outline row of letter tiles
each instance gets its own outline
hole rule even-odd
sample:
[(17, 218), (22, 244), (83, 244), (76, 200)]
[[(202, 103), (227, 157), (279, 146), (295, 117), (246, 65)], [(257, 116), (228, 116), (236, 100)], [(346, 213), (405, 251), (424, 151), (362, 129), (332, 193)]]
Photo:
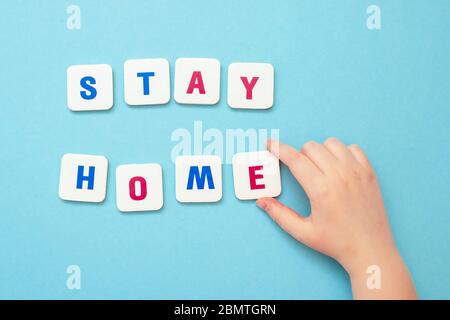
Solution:
[[(217, 59), (197, 58), (178, 58), (175, 64), (174, 99), (178, 104), (216, 105), (220, 99), (220, 88), (221, 68), (220, 63)], [(125, 102), (131, 106), (168, 104), (171, 96), (170, 85), (170, 72), (169, 62), (165, 59), (159, 58), (157, 59), (137, 59), (127, 60), (124, 64), (124, 90)], [(272, 107), (274, 99), (274, 70), (272, 64), (262, 63), (231, 63), (228, 68), (228, 104), (231, 108), (252, 109), (267, 109)], [(92, 65), (72, 65), (67, 70), (67, 103), (70, 110), (75, 111), (106, 110), (113, 106), (113, 75), (112, 66), (105, 64), (94, 64)]]
[[(116, 205), (121, 212), (155, 211), (163, 208), (163, 178), (161, 165), (154, 163), (134, 164), (121, 165), (116, 168)], [(108, 160), (102, 156), (77, 154), (65, 154), (61, 160), (61, 167), (59, 187), (59, 195), (62, 200), (88, 202), (101, 202), (105, 199), (107, 182)], [(176, 199), (181, 203), (204, 202), (219, 202), (222, 197), (222, 166), (221, 159), (217, 156), (195, 155), (193, 156), (181, 156), (176, 159), (175, 167), (176, 173)], [(265, 197), (275, 197), (281, 194), (281, 179), (278, 159), (268, 151), (258, 151), (260, 152), (238, 153), (233, 156), (233, 177), (236, 197), (241, 200), (250, 200)]]

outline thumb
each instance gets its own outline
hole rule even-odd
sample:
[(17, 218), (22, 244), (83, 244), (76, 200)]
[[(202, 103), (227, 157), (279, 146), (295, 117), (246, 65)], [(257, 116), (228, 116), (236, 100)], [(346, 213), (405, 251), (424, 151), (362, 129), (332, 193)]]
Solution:
[(297, 240), (308, 246), (311, 246), (314, 236), (314, 232), (312, 224), (310, 220), (299, 215), (295, 211), (273, 198), (262, 198), (257, 200), (256, 204), (263, 210), (285, 231)]

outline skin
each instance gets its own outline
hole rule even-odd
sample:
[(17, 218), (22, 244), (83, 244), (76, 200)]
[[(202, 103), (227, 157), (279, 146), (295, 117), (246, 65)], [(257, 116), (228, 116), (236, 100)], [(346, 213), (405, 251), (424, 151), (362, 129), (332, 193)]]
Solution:
[[(346, 146), (336, 138), (329, 138), (322, 144), (312, 141), (305, 144), (300, 151), (290, 146), (277, 141), (269, 141), (266, 147), (286, 165), (305, 191), (311, 203), (311, 214), (305, 218), (273, 198), (261, 198), (255, 203), (262, 209), (283, 229), (298, 241), (314, 249), (335, 259), (349, 273), (354, 299), (417, 299), (416, 292), (407, 268), (396, 247), (388, 221), (382, 197), (375, 173), (366, 155), (357, 145)], [(381, 273), (381, 285), (379, 289), (369, 289), (367, 282), (372, 273), (368, 273), (367, 268), (372, 265), (378, 266)]]

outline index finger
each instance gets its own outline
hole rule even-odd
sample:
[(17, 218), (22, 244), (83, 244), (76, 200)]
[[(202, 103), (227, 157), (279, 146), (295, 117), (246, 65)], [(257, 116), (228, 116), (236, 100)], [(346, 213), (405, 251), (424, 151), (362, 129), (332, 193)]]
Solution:
[(320, 170), (308, 157), (301, 153), (291, 146), (278, 141), (270, 140), (267, 143), (267, 149), (277, 157), (283, 163), (288, 167), (290, 171), (303, 188), (308, 196), (311, 194), (319, 178), (323, 177), (323, 174)]

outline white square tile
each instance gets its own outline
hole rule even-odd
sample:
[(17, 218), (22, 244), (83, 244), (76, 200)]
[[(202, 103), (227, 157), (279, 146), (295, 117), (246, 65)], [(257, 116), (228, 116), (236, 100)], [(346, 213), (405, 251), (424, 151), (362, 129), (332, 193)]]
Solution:
[(75, 111), (106, 110), (109, 109), (113, 106), (113, 74), (111, 66), (106, 64), (98, 64), (94, 65), (72, 65), (67, 70), (67, 103), (70, 110)]
[(65, 200), (87, 202), (101, 202), (105, 199), (106, 193), (108, 161), (104, 156), (77, 154), (72, 154), (68, 153), (62, 157), (61, 162), (59, 188), (59, 195), (61, 199)]
[(174, 97), (176, 102), (182, 104), (201, 104), (212, 105), (217, 103), (220, 98), (220, 63), (217, 59), (195, 58), (180, 58), (176, 60), (175, 71)]
[(123, 212), (150, 211), (155, 211), (161, 209), (163, 205), (163, 190), (162, 169), (160, 165), (155, 163), (149, 163), (147, 164), (139, 164), (121, 165), (116, 168), (116, 200), (117, 208)]
[(169, 62), (165, 59), (157, 58), (159, 59), (135, 59), (127, 60), (124, 64), (124, 94), (126, 103), (133, 106), (142, 105), (156, 105), (169, 103), (170, 97), (170, 79)]
[(233, 165), (233, 175), (235, 194), (238, 199), (243, 200), (258, 199), (264, 197), (278, 197), (281, 193), (281, 182), (279, 160), (271, 153), (267, 151), (260, 151), (258, 152), (236, 153), (233, 157), (232, 161)]
[(228, 103), (231, 108), (250, 109), (267, 109), (273, 107), (274, 95), (274, 69), (271, 64), (263, 63), (231, 63), (228, 68)]
[(222, 165), (221, 160), (218, 156), (206, 155), (196, 155), (192, 156), (179, 156), (176, 160), (176, 199), (180, 202), (216, 202), (221, 200), (222, 196)]

